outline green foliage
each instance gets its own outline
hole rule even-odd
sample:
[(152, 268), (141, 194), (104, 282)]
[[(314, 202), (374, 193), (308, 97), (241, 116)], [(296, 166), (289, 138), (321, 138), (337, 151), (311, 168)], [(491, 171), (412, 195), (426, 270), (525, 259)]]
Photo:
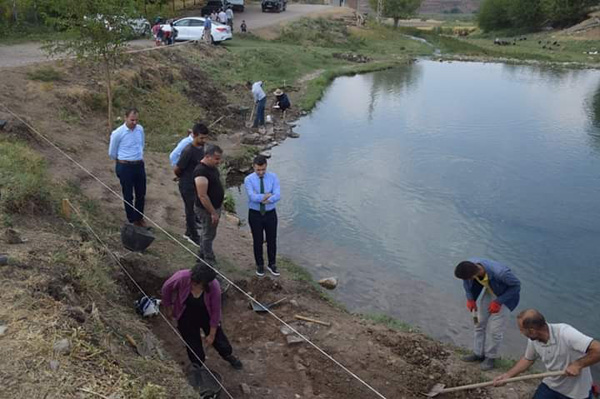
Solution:
[(0, 140), (0, 188), (2, 192), (0, 203), (3, 212), (10, 214), (49, 214), (53, 212), (55, 201), (52, 194), (50, 178), (47, 173), (45, 160), (38, 154), (23, 144)]
[(236, 205), (235, 200), (231, 192), (227, 191), (226, 191), (223, 203), (223, 209), (228, 212), (231, 213), (236, 213)]
[[(407, 19), (415, 15), (423, 0), (383, 0), (383, 5), (382, 16), (394, 19), (394, 27), (397, 27), (400, 19)], [(378, 0), (369, 0), (369, 4), (373, 10), (377, 10), (378, 6)]]
[(280, 36), (277, 41), (284, 43), (290, 43), (302, 45), (324, 47), (344, 47), (348, 46), (355, 47), (360, 46), (360, 42), (353, 41), (351, 36), (344, 21), (333, 20), (324, 18), (303, 18), (282, 28)]
[(59, 81), (63, 79), (63, 76), (61, 72), (55, 69), (51, 66), (44, 66), (27, 72), (27, 78), (31, 80), (36, 80), (40, 81), (47, 82)]
[(478, 16), (479, 26), (485, 31), (495, 31), (507, 29), (515, 29), (529, 31), (537, 30), (544, 24), (549, 24), (556, 27), (564, 27), (578, 22), (583, 19), (591, 6), (598, 3), (597, 0), (573, 0), (569, 1), (561, 0), (485, 0), (482, 4)]

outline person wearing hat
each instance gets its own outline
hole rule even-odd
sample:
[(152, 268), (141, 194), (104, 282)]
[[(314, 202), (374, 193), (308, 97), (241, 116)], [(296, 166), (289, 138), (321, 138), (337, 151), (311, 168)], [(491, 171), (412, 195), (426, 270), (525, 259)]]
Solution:
[(166, 311), (167, 317), (177, 322), (177, 328), (188, 347), (187, 348), (188, 357), (193, 365), (201, 367), (205, 361), (205, 357), (200, 330), (204, 331), (207, 345), (212, 345), (222, 358), (231, 364), (234, 369), (239, 370), (243, 368), (241, 361), (234, 355), (232, 347), (221, 326), (221, 288), (216, 276), (216, 272), (210, 267), (203, 263), (198, 263), (191, 269), (186, 269), (178, 271), (174, 274), (163, 284), (161, 292), (162, 296), (162, 304)]
[(276, 98), (273, 108), (279, 109), (281, 110), (283, 119), (285, 120), (285, 116), (286, 110), (290, 108), (291, 104), (289, 99), (286, 93), (284, 93), (281, 89), (277, 88), (273, 94), (274, 94)]

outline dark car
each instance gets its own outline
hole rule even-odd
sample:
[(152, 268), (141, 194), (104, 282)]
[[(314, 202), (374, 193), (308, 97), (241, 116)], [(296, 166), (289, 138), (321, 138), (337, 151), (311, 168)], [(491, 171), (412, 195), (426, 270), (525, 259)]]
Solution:
[(224, 3), (220, 0), (209, 0), (203, 8), (202, 6), (201, 12), (201, 16), (203, 17), (209, 15), (214, 12), (218, 13), (220, 9), (224, 8)]
[(287, 0), (262, 0), (261, 4), (262, 12), (270, 11), (281, 12), (286, 10), (287, 4)]

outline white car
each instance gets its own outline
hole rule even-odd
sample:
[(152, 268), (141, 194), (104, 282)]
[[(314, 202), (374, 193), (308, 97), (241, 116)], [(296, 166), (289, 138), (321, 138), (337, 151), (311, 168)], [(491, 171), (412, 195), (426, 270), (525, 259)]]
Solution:
[[(177, 31), (176, 41), (202, 40), (204, 36), (204, 25), (205, 17), (186, 17), (173, 22), (173, 26)], [(211, 34), (212, 42), (220, 42), (232, 39), (232, 35), (231, 28), (227, 25), (212, 21)], [(161, 24), (161, 28), (165, 26)]]

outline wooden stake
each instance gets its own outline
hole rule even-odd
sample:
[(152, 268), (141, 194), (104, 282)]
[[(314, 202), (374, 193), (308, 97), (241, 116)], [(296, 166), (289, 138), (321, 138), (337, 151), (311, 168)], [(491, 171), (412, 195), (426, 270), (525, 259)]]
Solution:
[(331, 326), (331, 323), (322, 321), (307, 317), (296, 314), (294, 317), (295, 319), (305, 321), (314, 323), (326, 326)]
[(68, 199), (63, 199), (61, 205), (61, 210), (64, 217), (66, 219), (70, 220), (71, 218), (71, 208), (70, 203)]

